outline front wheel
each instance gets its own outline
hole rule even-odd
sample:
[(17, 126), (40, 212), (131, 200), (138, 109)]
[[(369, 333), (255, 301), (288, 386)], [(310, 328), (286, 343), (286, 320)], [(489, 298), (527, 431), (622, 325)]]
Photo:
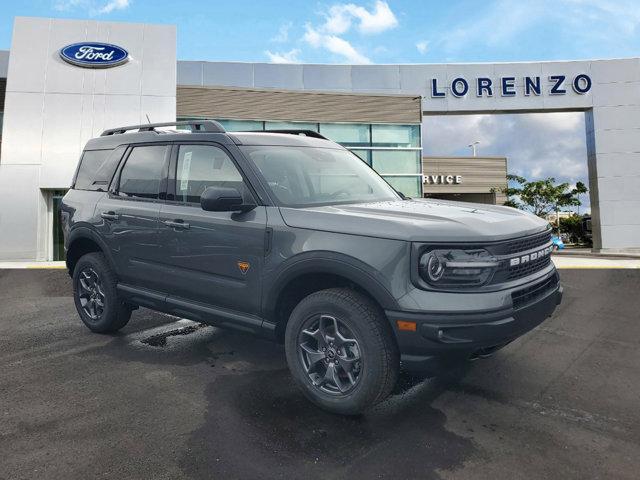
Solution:
[(86, 326), (95, 333), (108, 333), (117, 331), (127, 324), (131, 315), (131, 309), (120, 301), (117, 295), (116, 287), (117, 283), (115, 275), (102, 253), (94, 252), (82, 256), (78, 261), (73, 272), (73, 284), (75, 305), (81, 319)]
[(331, 412), (349, 415), (361, 413), (387, 397), (396, 383), (399, 369), (399, 353), (389, 324), (381, 310), (365, 296), (346, 288), (336, 288), (316, 292), (303, 299), (292, 312), (285, 334), (285, 346), (288, 364), (294, 378), (304, 393), (312, 402)]

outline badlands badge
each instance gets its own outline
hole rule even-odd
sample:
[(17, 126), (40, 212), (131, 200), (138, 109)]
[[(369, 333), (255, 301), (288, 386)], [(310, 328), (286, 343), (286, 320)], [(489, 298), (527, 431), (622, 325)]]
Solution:
[(249, 269), (250, 268), (250, 264), (249, 262), (239, 261), (238, 260), (237, 265), (243, 275), (245, 275)]

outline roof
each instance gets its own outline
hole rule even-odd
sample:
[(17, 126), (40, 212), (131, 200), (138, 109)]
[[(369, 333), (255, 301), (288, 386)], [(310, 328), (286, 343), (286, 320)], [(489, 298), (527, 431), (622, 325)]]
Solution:
[(90, 139), (85, 146), (85, 150), (113, 149), (120, 145), (161, 142), (186, 142), (195, 141), (204, 142), (208, 141), (224, 144), (234, 143), (238, 145), (258, 145), (291, 146), (334, 148), (342, 149), (342, 147), (332, 141), (308, 136), (302, 134), (261, 132), (229, 132), (225, 133), (209, 132), (199, 132), (151, 130), (147, 131), (123, 133), (102, 136)]

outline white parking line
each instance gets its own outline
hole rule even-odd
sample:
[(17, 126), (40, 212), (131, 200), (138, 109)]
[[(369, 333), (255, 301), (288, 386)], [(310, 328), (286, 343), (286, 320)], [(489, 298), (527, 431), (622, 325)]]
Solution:
[(20, 262), (20, 261), (10, 262), (0, 262), (0, 269), (66, 269), (66, 265), (64, 261), (31, 262), (25, 261)]
[(568, 257), (554, 256), (552, 260), (558, 269), (640, 269), (640, 259), (599, 258), (581, 257)]

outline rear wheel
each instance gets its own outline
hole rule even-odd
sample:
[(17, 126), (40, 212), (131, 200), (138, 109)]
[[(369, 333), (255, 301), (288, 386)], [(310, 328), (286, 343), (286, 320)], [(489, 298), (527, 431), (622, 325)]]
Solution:
[(91, 330), (98, 333), (104, 333), (115, 332), (127, 324), (131, 315), (131, 309), (118, 299), (116, 287), (117, 283), (115, 275), (102, 253), (94, 252), (82, 256), (75, 265), (73, 276), (74, 298), (76, 308), (84, 324)]
[(384, 315), (377, 306), (366, 297), (346, 288), (336, 288), (313, 293), (301, 301), (292, 312), (285, 334), (285, 345), (288, 363), (293, 376), (307, 397), (322, 408), (338, 414), (358, 414), (388, 397), (396, 382), (399, 368), (399, 354), (392, 332)]

